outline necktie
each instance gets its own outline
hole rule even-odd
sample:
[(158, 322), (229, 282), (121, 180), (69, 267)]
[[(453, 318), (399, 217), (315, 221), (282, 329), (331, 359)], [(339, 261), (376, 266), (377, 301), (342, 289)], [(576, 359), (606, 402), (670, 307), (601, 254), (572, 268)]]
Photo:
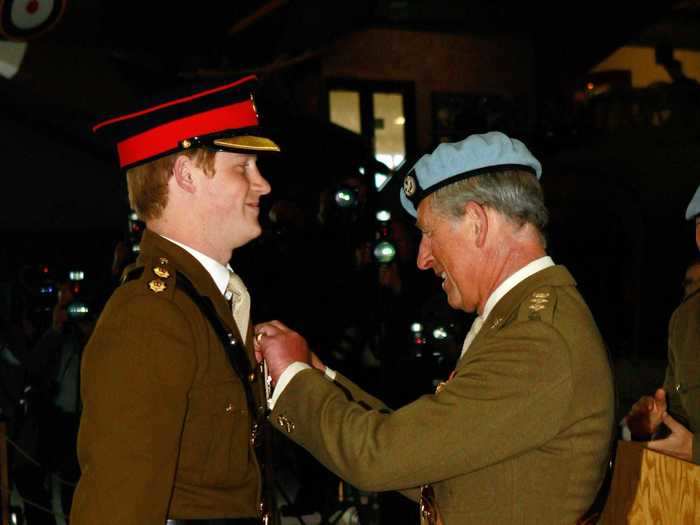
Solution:
[(481, 316), (477, 316), (474, 320), (468, 333), (463, 344), (461, 356), (463, 356), (480, 330), (483, 324), (483, 320)]
[(250, 315), (250, 295), (243, 282), (237, 274), (229, 272), (229, 283), (226, 290), (231, 293), (232, 309), (233, 316), (242, 338), (246, 338)]

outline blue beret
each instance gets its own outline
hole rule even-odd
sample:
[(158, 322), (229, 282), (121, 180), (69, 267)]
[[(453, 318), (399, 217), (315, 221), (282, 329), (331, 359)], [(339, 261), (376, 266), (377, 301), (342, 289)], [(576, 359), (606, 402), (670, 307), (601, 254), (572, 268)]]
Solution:
[(459, 142), (440, 144), (433, 153), (424, 155), (405, 175), (400, 195), (401, 205), (415, 218), (420, 201), (438, 189), (463, 179), (489, 172), (517, 169), (531, 172), (539, 179), (541, 175), (541, 164), (520, 140), (510, 138), (501, 132), (490, 132), (483, 134), (474, 134)]
[(699, 185), (696, 191), (688, 206), (686, 213), (686, 219), (691, 220), (696, 216), (700, 215), (700, 187)]

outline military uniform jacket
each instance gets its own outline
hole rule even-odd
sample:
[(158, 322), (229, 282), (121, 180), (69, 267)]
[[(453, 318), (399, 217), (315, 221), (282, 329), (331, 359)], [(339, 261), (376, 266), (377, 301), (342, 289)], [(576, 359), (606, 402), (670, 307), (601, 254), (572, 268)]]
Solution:
[(693, 448), (693, 462), (700, 465), (700, 289), (685, 299), (681, 305), (675, 310), (669, 323), (668, 352), (668, 362), (664, 387), (668, 395), (669, 413), (694, 433)]
[(519, 283), (498, 302), (443, 389), (392, 412), (340, 375), (334, 384), (314, 369), (297, 373), (280, 396), (271, 415), (272, 423), (312, 453), (333, 471), (359, 488), (374, 491), (411, 489), (430, 482), (434, 487), (437, 502), (446, 525), (543, 524), (572, 524), (589, 508), (603, 479), (611, 442), (613, 423), (613, 391), (611, 374), (604, 344), (590, 312), (575, 287), (575, 281), (564, 267), (557, 266), (542, 270)]
[[(237, 337), (240, 349), (254, 362), (251, 345), (242, 344), (228, 304), (206, 270), (189, 253), (152, 232), (145, 231), (136, 267), (143, 267), (143, 275), (120, 286), (109, 300), (85, 349), (81, 371), (83, 409), (77, 449), (82, 473), (74, 498), (71, 525), (163, 525), (168, 518), (256, 517), (262, 481), (251, 441), (251, 418), (242, 384), (229, 363), (221, 343), (207, 319), (185, 293), (175, 285), (178, 274), (185, 274), (200, 294), (210, 297), (220, 318)], [(256, 386), (256, 395), (263, 396), (262, 385)]]

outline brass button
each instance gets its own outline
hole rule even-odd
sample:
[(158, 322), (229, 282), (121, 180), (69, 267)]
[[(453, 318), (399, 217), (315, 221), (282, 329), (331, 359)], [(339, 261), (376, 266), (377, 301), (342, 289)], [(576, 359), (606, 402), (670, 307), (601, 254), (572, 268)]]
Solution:
[(233, 406), (230, 402), (225, 409), (226, 412), (229, 413), (233, 411)]
[(291, 434), (295, 430), (295, 426), (293, 422), (285, 415), (280, 415), (277, 419), (278, 424), (286, 433)]
[(251, 372), (248, 377), (250, 383), (253, 383), (255, 380), (256, 376), (254, 372)]

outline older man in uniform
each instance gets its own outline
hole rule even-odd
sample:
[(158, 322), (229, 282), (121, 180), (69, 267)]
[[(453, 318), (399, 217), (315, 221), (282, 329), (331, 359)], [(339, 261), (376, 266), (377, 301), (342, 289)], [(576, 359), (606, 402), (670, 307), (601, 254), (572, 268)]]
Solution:
[(82, 475), (75, 494), (71, 521), (72, 525), (99, 525), (232, 524), (264, 523), (261, 507), (262, 487), (261, 465), (256, 455), (260, 440), (259, 419), (264, 413), (264, 385), (253, 357), (249, 316), (250, 296), (228, 263), (234, 251), (262, 233), (258, 220), (260, 199), (271, 191), (256, 164), (258, 152), (279, 150), (273, 141), (261, 135), (252, 96), (255, 77), (249, 77), (163, 102), (99, 124), (94, 129), (116, 143), (121, 168), (126, 171), (131, 206), (146, 224), (137, 262), (125, 270), (123, 282), (107, 303), (84, 354), (81, 373), (83, 409), (78, 447)]
[(451, 307), (479, 314), (467, 337), (455, 371), (434, 395), (427, 395), (393, 412), (340, 374), (325, 367), (310, 353), (303, 338), (276, 320), (256, 327), (258, 348), (268, 364), (275, 388), (271, 402), (271, 422), (340, 476), (359, 488), (373, 491), (404, 490), (417, 498), (419, 487), (423, 521), (444, 524), (574, 523), (590, 506), (604, 477), (613, 426), (613, 390), (606, 350), (595, 323), (569, 272), (546, 255), (542, 230), (548, 218), (539, 181), (542, 166), (521, 142), (496, 131), (441, 146), (418, 161), (405, 177), (400, 200), (406, 210), (416, 217), (422, 236), (417, 262), (420, 269), (432, 270), (440, 280)]
[[(662, 422), (668, 435), (660, 436), (647, 444), (649, 448), (700, 464), (700, 289), (696, 289), (684, 298), (680, 306), (674, 311), (670, 320), (668, 332), (668, 361), (664, 385), (651, 396), (644, 396), (634, 404), (625, 420), (634, 438), (644, 439), (659, 432)], [(686, 211), (686, 219), (695, 222), (695, 242), (700, 251), (700, 185), (696, 191)]]

